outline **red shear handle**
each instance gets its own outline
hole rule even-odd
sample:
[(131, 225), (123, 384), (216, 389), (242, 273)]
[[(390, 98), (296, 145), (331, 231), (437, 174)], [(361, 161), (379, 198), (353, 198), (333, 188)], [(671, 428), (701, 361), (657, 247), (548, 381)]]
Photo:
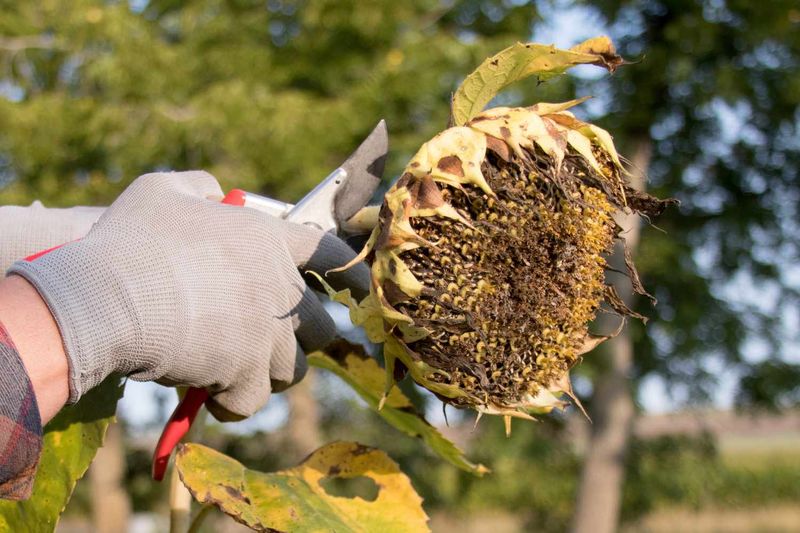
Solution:
[(175, 410), (167, 423), (155, 449), (152, 467), (152, 478), (160, 482), (164, 477), (172, 451), (189, 430), (201, 407), (210, 396), (205, 389), (190, 388)]
[[(204, 389), (190, 388), (173, 413), (164, 428), (153, 455), (152, 476), (154, 480), (161, 481), (165, 474), (172, 451), (186, 434), (189, 430), (200, 409), (210, 395)], [(227, 194), (222, 202), (229, 205), (245, 206), (246, 192), (235, 188)]]

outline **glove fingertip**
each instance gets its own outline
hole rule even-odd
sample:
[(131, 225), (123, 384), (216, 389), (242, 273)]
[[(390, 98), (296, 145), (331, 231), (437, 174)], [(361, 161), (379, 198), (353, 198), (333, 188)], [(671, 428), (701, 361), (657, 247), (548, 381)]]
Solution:
[(310, 269), (318, 271), (323, 271), (343, 265), (350, 261), (356, 254), (346, 243), (331, 232), (326, 232), (318, 228), (303, 224), (289, 223), (287, 229), (286, 239), (290, 254), (296, 266), (301, 269)]
[(206, 403), (206, 407), (215, 419), (220, 422), (235, 422), (243, 420), (247, 418), (247, 416), (235, 413), (227, 409), (212, 398), (209, 398)]
[[(370, 273), (366, 263), (360, 262), (343, 271), (329, 272), (349, 264), (358, 255), (347, 243), (331, 233), (323, 233), (313, 228), (294, 229), (293, 234), (288, 242), (290, 253), (299, 269), (304, 271), (309, 270), (325, 276), (335, 289), (350, 288), (356, 297), (362, 297), (369, 293), (370, 281)], [(314, 234), (308, 232), (316, 232), (317, 239), (312, 238)], [(300, 238), (301, 234), (305, 234), (305, 238)]]
[[(303, 292), (300, 302), (293, 307), (293, 322), (294, 332), (298, 345), (308, 352), (320, 349), (327, 345), (337, 334), (336, 326), (334, 320), (326, 310), (324, 305), (313, 291), (307, 288)], [(298, 356), (303, 354), (299, 347), (297, 360), (301, 358)]]
[(220, 422), (230, 422), (241, 421), (253, 415), (268, 403), (271, 396), (271, 388), (268, 383), (256, 390), (248, 390), (245, 388), (233, 388), (213, 395), (206, 402), (206, 406), (210, 413)]
[(291, 380), (271, 379), (271, 385), (273, 393), (279, 393), (284, 391), (301, 381), (307, 373), (308, 369), (308, 365), (305, 353), (298, 345), (292, 377)]

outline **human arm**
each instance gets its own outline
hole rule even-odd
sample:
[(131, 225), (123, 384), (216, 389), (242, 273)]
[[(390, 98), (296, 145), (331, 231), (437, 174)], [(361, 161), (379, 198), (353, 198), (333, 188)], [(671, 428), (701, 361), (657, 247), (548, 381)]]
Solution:
[(68, 398), (68, 363), (58, 328), (46, 304), (35, 289), (25, 279), (18, 276), (10, 276), (0, 281), (0, 322), (4, 327), (8, 339), (13, 342), (14, 347), (26, 369), (36, 397), (42, 425), (46, 424), (64, 405)]
[(42, 426), (62, 408), (68, 397), (68, 363), (62, 347), (60, 335), (49, 311), (34, 288), (20, 277), (13, 276), (0, 281), (0, 497), (8, 499), (23, 499), (29, 497), (42, 443)]
[[(42, 444), (42, 427), (66, 402), (68, 390), (68, 365), (58, 330), (46, 305), (33, 287), (20, 277), (14, 276), (0, 281), (0, 499), (23, 499), (29, 496)], [(0, 271), (4, 272), (16, 260), (42, 250), (82, 237), (102, 213), (102, 208), (83, 207), (66, 209), (50, 209), (37, 202), (28, 207), (12, 206), (0, 206)]]
[[(19, 351), (39, 401), (42, 423), (46, 424), (66, 402), (68, 365), (57, 327), (46, 305), (34, 288), (21, 277), (13, 276), (0, 281), (0, 320)], [(106, 208), (94, 207), (47, 208), (38, 201), (28, 206), (0, 206), (0, 271), (4, 273), (14, 261), (27, 257), (33, 254), (84, 237)]]

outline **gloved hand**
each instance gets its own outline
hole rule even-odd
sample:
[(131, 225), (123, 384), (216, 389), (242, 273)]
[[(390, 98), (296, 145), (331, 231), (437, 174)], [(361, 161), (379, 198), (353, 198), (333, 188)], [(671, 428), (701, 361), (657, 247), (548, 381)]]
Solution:
[(86, 207), (77, 207), (66, 209), (45, 208), (39, 201), (28, 207), (12, 206), (0, 206), (0, 271), (4, 273), (13, 262), (43, 250), (83, 237), (104, 211), (104, 208)]
[[(74, 402), (112, 373), (127, 375), (136, 380), (205, 388), (213, 395), (207, 407), (221, 421), (251, 416), (268, 401), (271, 390), (285, 388), (302, 378), (307, 368), (303, 352), (321, 348), (335, 336), (335, 326), (316, 295), (306, 285), (299, 271), (311, 270), (322, 274), (351, 260), (356, 253), (334, 235), (248, 209), (219, 204), (222, 192), (216, 180), (206, 172), (152, 173), (138, 178), (106, 211), (86, 237), (31, 262), (16, 262), (8, 272), (26, 277), (48, 304), (59, 327), (70, 364), (70, 403)], [(364, 265), (331, 277), (331, 283), (365, 293), (368, 289), (368, 269)]]

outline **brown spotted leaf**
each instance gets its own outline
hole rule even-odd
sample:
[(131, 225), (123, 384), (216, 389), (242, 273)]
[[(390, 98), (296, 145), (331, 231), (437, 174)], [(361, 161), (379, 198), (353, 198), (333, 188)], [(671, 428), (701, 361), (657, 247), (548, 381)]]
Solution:
[(399, 388), (393, 386), (384, 401), (382, 408), (378, 409), (386, 387), (385, 372), (374, 359), (365, 353), (362, 347), (351, 345), (343, 340), (328, 347), (325, 352), (316, 352), (308, 355), (308, 364), (331, 371), (344, 380), (373, 409), (389, 424), (408, 435), (421, 438), (435, 454), (459, 468), (478, 475), (482, 475), (489, 470), (482, 465), (470, 462), (461, 450), (425, 420)]
[[(272, 473), (264, 473), (248, 469), (232, 458), (210, 448), (197, 444), (182, 445), (177, 452), (176, 465), (182, 481), (200, 503), (214, 505), (237, 521), (257, 531), (302, 532), (348, 531), (353, 532), (412, 532), (429, 531), (421, 499), (414, 490), (409, 479), (384, 452), (353, 442), (335, 442), (318, 449), (297, 467)], [(348, 483), (347, 479), (367, 482), (369, 494), (350, 497), (338, 495), (332, 490), (332, 483)]]
[(501, 91), (510, 84), (535, 75), (541, 82), (557, 76), (574, 66), (581, 64), (592, 64), (604, 67), (612, 72), (624, 61), (617, 55), (611, 42), (607, 37), (598, 37), (584, 42), (569, 50), (558, 49), (553, 46), (533, 43), (518, 43), (485, 60), (478, 68), (465, 79), (454, 95), (452, 103), (452, 115), (456, 126), (465, 124), (483, 110), (488, 103)]

